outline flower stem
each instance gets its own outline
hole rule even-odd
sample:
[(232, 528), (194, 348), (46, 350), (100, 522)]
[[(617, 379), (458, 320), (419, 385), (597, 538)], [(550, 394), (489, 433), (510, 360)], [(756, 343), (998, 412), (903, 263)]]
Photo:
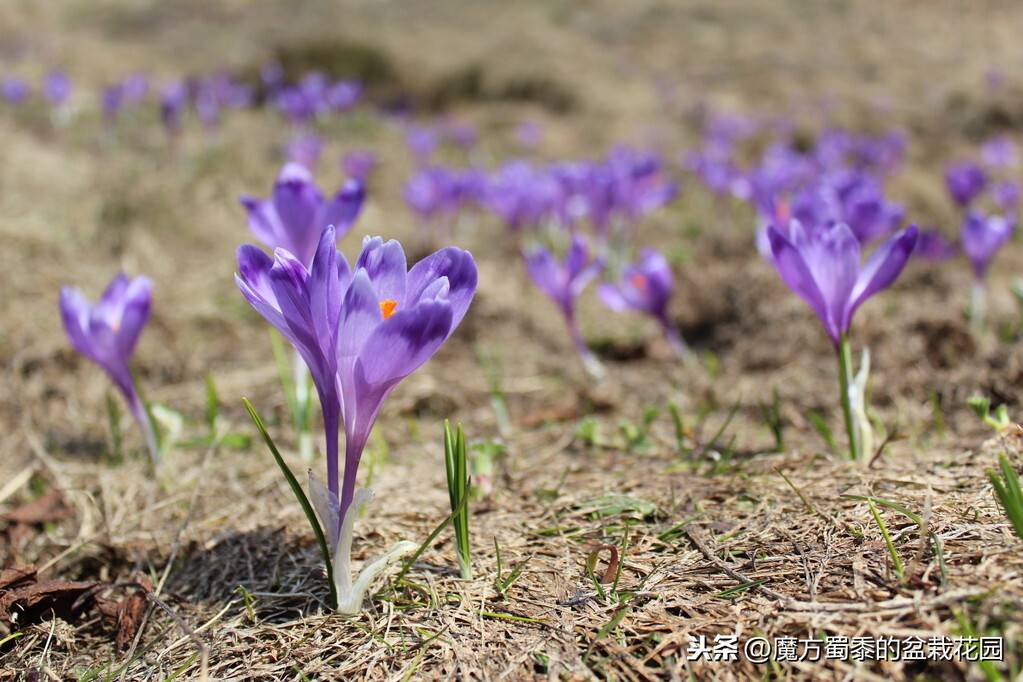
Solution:
[(681, 360), (687, 363), (692, 362), (695, 358), (693, 351), (691, 350), (679, 331), (667, 318), (660, 321), (665, 338), (673, 350)]
[(854, 379), (853, 373), (851, 347), (847, 336), (843, 334), (840, 338), (838, 349), (839, 371), (841, 402), (848, 439), (850, 460), (859, 461), (861, 457), (861, 446), (860, 437), (854, 417), (850, 389)]
[(603, 366), (598, 359), (589, 348), (584, 339), (578, 325), (574, 312), (570, 311), (565, 314), (566, 324), (574, 346), (583, 363), (585, 371), (595, 379), (601, 379), (604, 374)]
[(979, 331), (984, 328), (986, 315), (987, 303), (987, 296), (985, 283), (978, 279), (972, 283), (971, 290), (971, 300), (969, 312), (970, 322), (975, 331)]

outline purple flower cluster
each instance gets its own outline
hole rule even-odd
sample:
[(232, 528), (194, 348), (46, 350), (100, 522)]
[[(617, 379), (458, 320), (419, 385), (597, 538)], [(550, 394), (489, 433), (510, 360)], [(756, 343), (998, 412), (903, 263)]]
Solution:
[(614, 227), (627, 227), (642, 217), (673, 200), (678, 195), (678, 183), (669, 177), (657, 155), (620, 146), (599, 161), (574, 161), (537, 165), (524, 160), (510, 160), (489, 173), (471, 168), (458, 170), (437, 166), (427, 166), (416, 171), (406, 185), (405, 201), (417, 215), (428, 221), (450, 214), (468, 205), (479, 206), (497, 217), (512, 231), (541, 228), (550, 224), (573, 229), (587, 223), (603, 241)]
[(269, 89), (269, 98), (288, 121), (299, 126), (304, 126), (330, 115), (349, 111), (356, 106), (362, 95), (362, 85), (356, 81), (348, 80), (333, 81), (321, 72), (310, 72), (293, 85), (285, 85), (283, 78), (283, 73), (272, 70), (264, 73), (264, 83)]

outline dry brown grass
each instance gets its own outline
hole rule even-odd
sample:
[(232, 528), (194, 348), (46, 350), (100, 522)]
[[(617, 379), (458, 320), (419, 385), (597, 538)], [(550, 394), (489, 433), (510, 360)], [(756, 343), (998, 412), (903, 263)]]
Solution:
[[(5, 373), (0, 402), (0, 505), (11, 509), (47, 487), (60, 488), (76, 514), (0, 545), (0, 566), (31, 561), (49, 577), (124, 583), (148, 575), (159, 597), (130, 653), (115, 651), (110, 627), (98, 616), (34, 624), (0, 650), (0, 679), (190, 679), (511, 679), (977, 679), (981, 672), (962, 663), (758, 666), (686, 662), (685, 646), (692, 635), (954, 635), (958, 616), (1008, 637), (1008, 670), (1020, 668), (1021, 551), (982, 474), (1001, 450), (1022, 464), (1017, 432), (995, 438), (964, 405), (974, 392), (995, 396), (1019, 416), (1023, 361), (1019, 344), (971, 334), (962, 318), (968, 274), (961, 263), (909, 269), (898, 286), (859, 312), (855, 338), (874, 352), (873, 402), (878, 420), (901, 435), (869, 469), (828, 458), (806, 415), (819, 410), (837, 428), (833, 359), (811, 315), (752, 252), (744, 214), (726, 221), (697, 189), (643, 228), (643, 241), (688, 250), (675, 311), (714, 371), (666, 360), (649, 327), (634, 318), (608, 316), (591, 297), (581, 311), (588, 335), (633, 360), (609, 361), (609, 378), (595, 387), (584, 382), (553, 313), (525, 281), (512, 244), (490, 220), (455, 235), (481, 263), (481, 290), (466, 323), (435, 359), (394, 394), (377, 427), (373, 481), (377, 499), (357, 526), (356, 559), (371, 558), (397, 539), (423, 540), (447, 513), (441, 447), (441, 418), (462, 420), (473, 440), (498, 438), (486, 374), (476, 358), (482, 347), (497, 353), (513, 422), (492, 496), (472, 505), (475, 580), (459, 580), (449, 532), (443, 533), (398, 586), (384, 581), (357, 620), (328, 615), (317, 548), (289, 491), (259, 442), (245, 451), (176, 448), (155, 476), (140, 459), (110, 463), (104, 418), (105, 379), (68, 349), (56, 313), (56, 288), (73, 282), (94, 294), (118, 267), (156, 281), (154, 318), (141, 343), (137, 365), (148, 396), (188, 416), (187, 435), (201, 435), (205, 375), (214, 374), (232, 430), (251, 433), (239, 398), (252, 397), (283, 446), (293, 445), (262, 321), (249, 312), (231, 283), (234, 247), (248, 238), (236, 197), (268, 188), (284, 133), (278, 118), (258, 111), (232, 115), (214, 139), (191, 127), (180, 149), (170, 154), (153, 120), (126, 121), (116, 142), (102, 141), (88, 111), (63, 132), (4, 111), (0, 190), (0, 357)], [(29, 47), (25, 73), (64, 62), (79, 82), (95, 86), (132, 68), (167, 74), (258, 63), (273, 45), (344, 35), (387, 50), (407, 83), (427, 83), (474, 61), (494, 80), (541, 73), (568, 87), (579, 106), (561, 116), (527, 104), (459, 103), (453, 112), (480, 125), (487, 155), (506, 156), (514, 123), (526, 115), (547, 125), (546, 155), (595, 155), (613, 140), (656, 141), (668, 151), (694, 140), (691, 112), (705, 102), (748, 110), (793, 111), (810, 126), (825, 99), (837, 119), (860, 128), (903, 126), (911, 132), (911, 160), (894, 191), (923, 220), (951, 227), (954, 218), (940, 191), (940, 164), (965, 150), (1003, 114), (1023, 111), (1017, 75), (1019, 4), (783, 2), (511, 3), (343, 3), (137, 2), (108, 2), (12, 3), (0, 7), (0, 32)], [(337, 183), (336, 154), (356, 146), (372, 146), (385, 159), (359, 232), (418, 239), (399, 194), (409, 166), (398, 130), (366, 115), (332, 125), (321, 184)], [(716, 447), (680, 455), (663, 410), (643, 447), (628, 452), (617, 427), (670, 400), (678, 401), (692, 426), (687, 446), (707, 440), (737, 400), (740, 408)], [(625, 547), (618, 594), (601, 598), (583, 568), (593, 542)], [(1007, 286), (1023, 262), (1015, 244), (997, 260), (992, 282), (992, 319), (1005, 327), (1019, 320)], [(927, 521), (925, 530), (891, 509), (881, 509), (907, 570), (897, 578), (867, 504), (847, 495), (871, 495), (904, 505)], [(786, 427), (786, 452), (776, 454), (758, 407), (777, 390)], [(592, 513), (606, 495), (627, 495), (651, 507), (602, 516)], [(595, 446), (572, 436), (587, 415), (600, 423), (605, 441)], [(1004, 65), (1009, 83), (999, 94), (984, 90), (983, 73), (990, 65)], [(676, 85), (681, 113), (668, 112), (652, 84), (658, 78)], [(497, 589), (496, 538), (505, 573), (526, 562), (503, 598)], [(358, 235), (342, 245), (351, 256)]]

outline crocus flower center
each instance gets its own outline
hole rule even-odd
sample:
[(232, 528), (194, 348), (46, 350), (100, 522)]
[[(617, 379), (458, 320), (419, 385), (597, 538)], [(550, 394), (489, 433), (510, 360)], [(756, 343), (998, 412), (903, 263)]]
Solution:
[(384, 320), (393, 315), (398, 305), (397, 301), (393, 299), (384, 299), (378, 303)]
[(791, 208), (788, 202), (784, 200), (780, 200), (776, 207), (776, 212), (778, 220), (784, 223), (788, 221), (791, 217)]
[(642, 274), (638, 273), (631, 274), (631, 282), (635, 288), (643, 291), (647, 289), (648, 283), (647, 277)]

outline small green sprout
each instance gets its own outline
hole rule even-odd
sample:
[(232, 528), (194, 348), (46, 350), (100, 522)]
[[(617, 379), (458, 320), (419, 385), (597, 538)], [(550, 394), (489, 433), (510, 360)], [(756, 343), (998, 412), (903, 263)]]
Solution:
[(472, 580), (471, 555), (469, 534), (468, 507), (463, 501), (467, 496), (471, 487), (468, 469), (466, 443), (464, 431), (460, 424), (453, 431), (450, 423), (445, 419), (444, 430), (444, 445), (447, 480), (453, 524), (455, 532), (456, 547), (462, 579)]
[(1017, 535), (1023, 540), (1023, 493), (1021, 489), (1018, 475), (1003, 452), (999, 456), (999, 465), (1000, 471), (988, 470), (987, 475), (994, 488), (995, 495), (1003, 510), (1010, 521)]
[(968, 404), (978, 417), (995, 430), (999, 432), (1009, 427), (1012, 423), (1008, 416), (1007, 407), (1003, 404), (998, 406), (992, 415), (990, 411), (991, 403), (989, 398), (981, 396), (975, 396), (967, 400)]

